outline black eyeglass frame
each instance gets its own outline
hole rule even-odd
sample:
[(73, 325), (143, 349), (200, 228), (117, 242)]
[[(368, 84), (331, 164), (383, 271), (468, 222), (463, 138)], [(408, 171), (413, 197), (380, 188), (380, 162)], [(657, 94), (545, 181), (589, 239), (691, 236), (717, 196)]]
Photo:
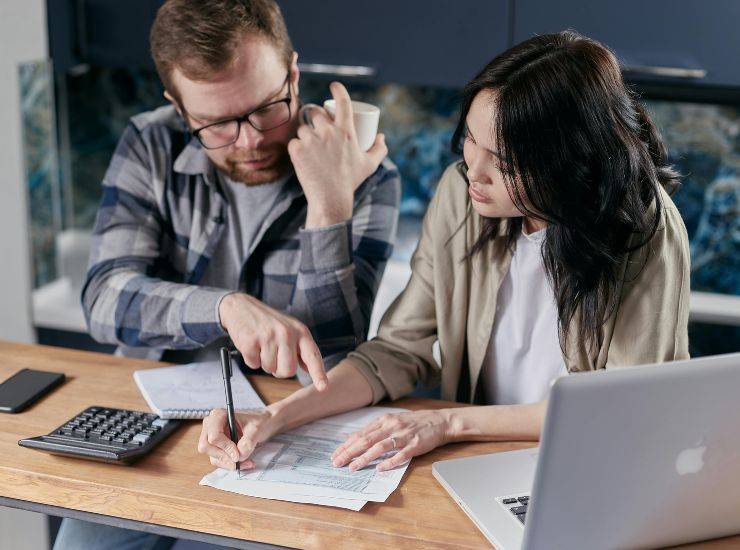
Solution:
[[(277, 128), (286, 124), (291, 120), (292, 114), (292, 89), (289, 84), (287, 97), (276, 100), (263, 104), (248, 112), (240, 116), (207, 124), (203, 126), (191, 131), (192, 135), (199, 141), (204, 148), (211, 150), (229, 146), (238, 141), (241, 129), (242, 123), (246, 121), (256, 130), (263, 133)], [(254, 113), (281, 103), (286, 103), (288, 110), (288, 115), (286, 120), (274, 126), (267, 128), (261, 128), (255, 125), (250, 118)], [(233, 140), (227, 143), (213, 147), (209, 147), (200, 136), (200, 133), (210, 127), (237, 122), (237, 131)], [(280, 89), (289, 81), (291, 72), (289, 71)]]

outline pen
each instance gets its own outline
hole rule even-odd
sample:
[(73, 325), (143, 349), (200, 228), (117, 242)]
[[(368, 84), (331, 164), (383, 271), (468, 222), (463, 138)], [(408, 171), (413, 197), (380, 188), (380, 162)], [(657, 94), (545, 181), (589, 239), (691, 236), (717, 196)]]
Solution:
[[(226, 347), (221, 347), (220, 350), (222, 373), (224, 383), (229, 427), (231, 440), (236, 444), (238, 444), (235, 413), (232, 397), (231, 378), (232, 374), (231, 357), (231, 353), (239, 353), (235, 350), (231, 351)], [(240, 462), (236, 461), (236, 467), (237, 477), (240, 473)]]

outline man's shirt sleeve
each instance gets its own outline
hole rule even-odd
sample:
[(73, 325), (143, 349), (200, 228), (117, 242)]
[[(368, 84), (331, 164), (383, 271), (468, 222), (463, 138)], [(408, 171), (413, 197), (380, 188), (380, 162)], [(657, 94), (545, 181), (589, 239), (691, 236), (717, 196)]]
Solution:
[(148, 347), (186, 349), (204, 346), (226, 334), (219, 322), (218, 307), (221, 299), (231, 291), (172, 282), (154, 276), (156, 266), (161, 260), (160, 242), (162, 233), (166, 228), (157, 204), (152, 178), (152, 157), (135, 125), (129, 123), (117, 147), (103, 181), (102, 198), (95, 225), (88, 273), (82, 296), (82, 303), (90, 335), (98, 341), (133, 347)]
[[(352, 220), (323, 228), (301, 230), (299, 238), (301, 259), (295, 290), (287, 311), (305, 322), (310, 329), (322, 353), (326, 369), (335, 365), (366, 338), (374, 300), (386, 263), (392, 252), (396, 234), (400, 204), (400, 177), (396, 168), (387, 159), (371, 177), (362, 184), (371, 190), (355, 205)], [(308, 378), (299, 373), (302, 382), (309, 382)]]

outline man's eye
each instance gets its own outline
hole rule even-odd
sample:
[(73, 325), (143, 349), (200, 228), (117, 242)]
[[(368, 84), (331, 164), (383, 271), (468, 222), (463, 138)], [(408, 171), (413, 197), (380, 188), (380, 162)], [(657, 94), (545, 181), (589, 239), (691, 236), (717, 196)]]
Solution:
[(234, 121), (226, 121), (224, 122), (218, 123), (207, 126), (201, 131), (205, 134), (216, 135), (221, 135), (227, 133), (232, 132), (234, 128)]
[(269, 114), (275, 111), (279, 108), (279, 104), (270, 104), (272, 105), (267, 105), (253, 112), (252, 114), (259, 116)]

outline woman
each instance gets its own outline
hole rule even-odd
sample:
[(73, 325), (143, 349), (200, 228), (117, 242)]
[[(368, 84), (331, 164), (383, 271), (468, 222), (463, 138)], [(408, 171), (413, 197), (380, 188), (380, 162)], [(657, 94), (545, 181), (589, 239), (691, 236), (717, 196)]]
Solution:
[[(224, 411), (217, 411), (205, 420), (199, 448), (217, 466), (233, 469), (238, 459), (246, 469), (254, 465), (248, 459), (255, 446), (275, 434), (311, 420), (410, 393), (419, 381), (431, 384), (441, 380), (442, 399), (481, 403), (488, 406), (412, 412), (382, 416), (342, 444), (332, 456), (334, 465), (360, 469), (384, 453), (398, 448), (397, 454), (378, 463), (378, 470), (388, 469), (450, 441), (537, 440), (542, 426), (548, 389), (553, 379), (567, 373), (688, 358), (689, 249), (684, 225), (666, 190), (677, 185), (676, 173), (666, 164), (666, 151), (652, 122), (623, 82), (615, 56), (599, 43), (570, 32), (533, 37), (495, 58), (464, 89), (461, 116), (452, 142), (464, 160), (444, 173), (424, 221), (422, 235), (412, 261), (412, 277), (406, 289), (384, 316), (377, 338), (362, 345), (329, 373), (329, 390), (320, 393), (310, 386), (267, 408), (264, 413), (239, 416), (242, 434), (238, 447), (228, 440)], [(440, 341), (441, 365), (432, 357), (433, 342)]]

